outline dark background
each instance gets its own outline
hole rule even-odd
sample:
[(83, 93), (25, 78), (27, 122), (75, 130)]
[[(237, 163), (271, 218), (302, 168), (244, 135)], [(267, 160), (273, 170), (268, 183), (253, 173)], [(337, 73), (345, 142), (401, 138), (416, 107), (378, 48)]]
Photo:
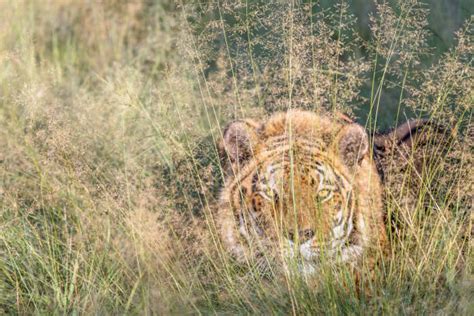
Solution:
[[(428, 18), (428, 28), (431, 34), (428, 39), (428, 43), (432, 54), (425, 56), (422, 62), (424, 67), (428, 67), (435, 62), (455, 44), (455, 32), (460, 29), (465, 22), (474, 14), (474, 0), (424, 0), (420, 2), (426, 3), (426, 7), (430, 12)], [(354, 0), (349, 2), (351, 10), (357, 18), (357, 25), (358, 31), (364, 39), (369, 39), (370, 35), (369, 24), (369, 14), (374, 12), (374, 2), (369, 0)], [(379, 124), (380, 129), (386, 129), (393, 126), (398, 105), (398, 91), (392, 91), (382, 96), (382, 103), (384, 106), (380, 107)], [(357, 110), (356, 111), (360, 121), (365, 121), (367, 118), (368, 107)], [(416, 115), (411, 109), (402, 108), (402, 114), (407, 117), (412, 117)], [(320, 4), (328, 8), (335, 3), (330, 0), (321, 0)], [(392, 0), (388, 2), (393, 4), (397, 2)]]
[[(421, 2), (429, 11), (427, 28), (429, 32), (427, 43), (429, 47), (429, 54), (423, 55), (421, 61), (420, 69), (427, 69), (441, 58), (443, 54), (455, 45), (455, 34), (474, 13), (474, 0), (422, 0)], [(396, 88), (383, 90), (377, 121), (377, 129), (384, 130), (394, 126), (397, 112), (400, 112), (401, 119), (422, 115), (426, 117), (427, 113), (417, 113), (412, 108), (408, 108), (402, 105), (401, 110), (398, 109), (399, 105), (400, 90)], [(365, 41), (370, 41), (371, 35), (369, 25), (369, 15), (375, 14), (375, 1), (367, 0), (353, 0), (347, 2), (351, 13), (357, 18), (356, 31)], [(370, 105), (367, 103), (351, 106), (359, 122), (363, 123), (367, 121)], [(317, 4), (313, 10), (331, 10), (338, 1), (332, 0), (304, 0), (299, 2)], [(360, 88), (362, 97), (369, 98), (371, 90), (371, 86), (369, 82)], [(266, 1), (256, 0), (250, 0), (246, 3), (254, 7), (271, 3)], [(225, 50), (225, 44), (223, 36), (215, 42), (217, 50)], [(234, 17), (223, 16), (228, 27), (232, 28), (235, 22)], [(410, 0), (387, 0), (393, 8), (397, 8), (397, 3)], [(367, 52), (361, 47), (360, 54), (371, 59)], [(215, 10), (212, 14), (214, 19), (219, 15)], [(210, 17), (205, 15), (201, 17), (205, 20)], [(198, 26), (198, 34), (203, 30)], [(260, 54), (257, 48), (254, 54)], [(255, 34), (263, 34), (257, 30)], [(231, 47), (233, 40), (229, 40)], [(212, 65), (208, 71), (212, 72)], [(194, 22), (202, 23), (203, 20)]]

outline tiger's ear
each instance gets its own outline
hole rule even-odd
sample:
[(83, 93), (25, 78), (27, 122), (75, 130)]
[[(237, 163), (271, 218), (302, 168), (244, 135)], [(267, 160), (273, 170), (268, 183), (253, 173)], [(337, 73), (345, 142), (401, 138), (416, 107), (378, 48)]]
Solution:
[(259, 127), (258, 123), (251, 120), (246, 120), (244, 121), (236, 121), (229, 124), (224, 130), (223, 137), (219, 145), (219, 153), (222, 165), (227, 172), (229, 172), (236, 167), (242, 166), (250, 159), (253, 154), (253, 149), (258, 141), (258, 133), (257, 131)]
[(335, 141), (336, 143), (336, 150), (345, 165), (351, 168), (360, 164), (364, 156), (368, 153), (369, 149), (369, 141), (368, 136), (365, 129), (361, 125), (353, 123), (345, 126), (342, 129), (338, 134)]

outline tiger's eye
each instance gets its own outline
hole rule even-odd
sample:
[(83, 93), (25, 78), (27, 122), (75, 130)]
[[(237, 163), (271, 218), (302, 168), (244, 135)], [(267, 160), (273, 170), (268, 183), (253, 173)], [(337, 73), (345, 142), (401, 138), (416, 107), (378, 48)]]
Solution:
[(323, 189), (318, 192), (318, 197), (322, 199), (326, 198), (330, 195), (330, 191), (326, 189)]

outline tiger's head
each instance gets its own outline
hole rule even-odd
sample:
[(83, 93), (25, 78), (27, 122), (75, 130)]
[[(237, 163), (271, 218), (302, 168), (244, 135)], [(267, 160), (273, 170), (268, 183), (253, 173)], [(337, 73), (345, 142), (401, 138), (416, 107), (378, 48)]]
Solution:
[(217, 220), (218, 227), (225, 247), (238, 261), (245, 262), (269, 250), (282, 249), (285, 256), (296, 257), (311, 271), (321, 257), (354, 262), (368, 249), (380, 247), (385, 238), (381, 197), (382, 193), (379, 176), (369, 150), (369, 140), (365, 129), (360, 125), (302, 111), (289, 111), (275, 115), (263, 123), (248, 120), (233, 122), (225, 129), (220, 147), (223, 165), (227, 175), (225, 184), (221, 192)]

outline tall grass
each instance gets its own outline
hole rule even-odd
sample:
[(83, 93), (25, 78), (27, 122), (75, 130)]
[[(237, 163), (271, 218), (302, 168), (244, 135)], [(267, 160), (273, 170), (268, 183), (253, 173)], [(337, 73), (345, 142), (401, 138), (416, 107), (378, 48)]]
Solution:
[[(362, 39), (355, 29), (356, 20), (344, 2), (323, 10), (316, 1), (296, 2), (262, 2), (230, 1), (202, 3), (96, 1), (0, 1), (0, 311), (10, 314), (53, 313), (141, 314), (188, 313), (322, 313), (326, 314), (415, 313), (469, 314), (473, 312), (472, 195), (473, 189), (472, 74), (472, 19), (458, 32), (456, 45), (432, 65), (424, 63), (424, 56), (430, 54), (427, 25), (428, 8), (415, 1), (401, 1), (394, 5), (379, 4), (370, 19), (371, 39)], [(323, 269), (315, 282), (293, 274), (262, 275), (256, 267), (236, 265), (221, 246), (213, 219), (217, 193), (223, 178), (215, 145), (222, 135), (224, 123), (239, 117), (262, 117), (275, 111), (298, 107), (320, 112), (341, 111), (358, 114), (365, 106), (368, 120), (360, 120), (373, 133), (378, 127), (386, 94), (396, 95), (395, 121), (405, 121), (405, 114), (431, 116), (453, 129), (455, 136), (440, 156), (436, 147), (419, 151), (436, 158), (425, 175), (416, 174), (409, 164), (388, 163), (386, 201), (391, 251), (366, 281), (369, 292), (361, 291), (346, 267)]]

